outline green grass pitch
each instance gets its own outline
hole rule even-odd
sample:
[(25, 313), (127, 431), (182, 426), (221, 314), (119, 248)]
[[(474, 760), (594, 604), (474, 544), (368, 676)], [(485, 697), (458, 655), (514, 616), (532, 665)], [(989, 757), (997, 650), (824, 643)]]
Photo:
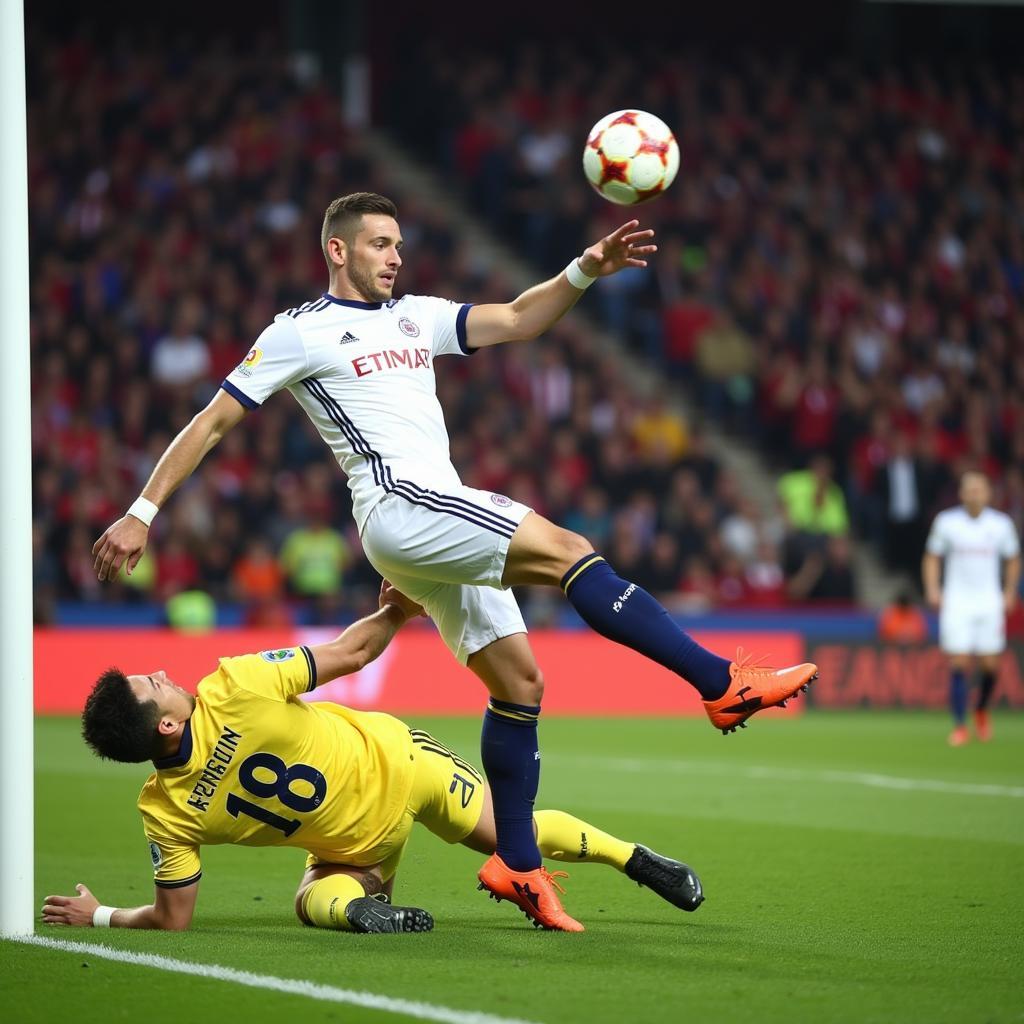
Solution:
[[(796, 720), (755, 720), (747, 731), (724, 739), (699, 720), (547, 720), (542, 723), (544, 771), (539, 805), (569, 809), (598, 826), (689, 861), (703, 879), (708, 900), (696, 914), (684, 915), (604, 866), (572, 866), (565, 906), (589, 929), (582, 936), (535, 932), (510, 905), (490, 902), (474, 886), (480, 857), (416, 831), (400, 872), (396, 896), (431, 909), (438, 924), (430, 936), (356, 936), (302, 928), (293, 915), (292, 898), (303, 860), (298, 850), (206, 849), (196, 921), (188, 934), (46, 928), (46, 934), (212, 964), (535, 1022), (1021, 1021), (1024, 1015), (1019, 978), (1024, 926), (1024, 717), (997, 714), (995, 742), (952, 750), (945, 745), (946, 719), (929, 713), (810, 713)], [(408, 1017), (5, 942), (0, 945), (0, 1019), (10, 1022), (221, 1021), (397, 1021)], [(69, 893), (82, 880), (108, 905), (135, 905), (152, 899), (148, 854), (133, 803), (146, 769), (100, 763), (83, 748), (74, 719), (42, 719), (37, 724), (36, 904), (49, 892)], [(421, 719), (416, 722), (477, 761), (478, 722), (466, 719)]]

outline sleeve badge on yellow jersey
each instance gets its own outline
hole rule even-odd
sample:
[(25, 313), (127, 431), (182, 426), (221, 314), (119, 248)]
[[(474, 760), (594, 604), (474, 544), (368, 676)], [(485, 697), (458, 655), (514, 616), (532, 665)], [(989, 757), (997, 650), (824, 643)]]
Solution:
[(292, 659), (295, 655), (295, 649), (279, 649), (277, 650), (271, 650), (260, 652), (260, 655), (265, 661), (274, 663), (279, 662), (283, 662)]
[(149, 849), (152, 862), (154, 869), (158, 869), (163, 864), (163, 859), (161, 851), (158, 845), (153, 842), (149, 842)]

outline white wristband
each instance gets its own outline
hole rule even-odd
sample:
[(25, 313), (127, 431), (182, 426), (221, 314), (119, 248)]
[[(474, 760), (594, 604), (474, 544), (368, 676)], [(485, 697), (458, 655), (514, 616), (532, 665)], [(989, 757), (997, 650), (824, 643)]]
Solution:
[(110, 927), (111, 918), (117, 908), (101, 905), (95, 909), (92, 919), (92, 923), (94, 927)]
[(586, 275), (581, 269), (579, 263), (579, 259), (575, 258), (565, 269), (565, 273), (570, 284), (574, 287), (580, 290), (584, 290), (594, 283), (598, 278)]
[(159, 506), (145, 498), (141, 496), (136, 499), (128, 510), (127, 514), (131, 515), (139, 520), (149, 527), (159, 510)]

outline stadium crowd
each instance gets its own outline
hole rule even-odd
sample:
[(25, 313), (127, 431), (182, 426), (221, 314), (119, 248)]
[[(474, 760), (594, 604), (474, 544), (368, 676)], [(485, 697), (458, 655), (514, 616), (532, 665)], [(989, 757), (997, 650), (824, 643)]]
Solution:
[[(560, 64), (557, 89), (531, 49), (509, 59), (455, 57), (427, 47), (394, 72), (417, 82), (383, 121), (457, 180), (499, 234), (548, 272), (622, 215), (590, 194), (577, 167), (581, 128), (631, 95), (678, 127), (684, 163), (672, 191), (642, 212), (658, 226), (662, 248), (654, 268), (599, 283), (586, 302), (624, 342), (621, 357), (659, 361), (663, 388), (647, 396), (629, 386), (619, 359), (593, 352), (584, 320), (567, 320), (539, 344), (446, 361), (438, 376), (456, 462), (468, 484), (510, 493), (593, 540), (628, 575), (680, 610), (852, 600), (851, 530), (878, 541), (895, 566), (915, 570), (925, 526), (963, 463), (981, 464), (997, 481), (1000, 501), (1024, 526), (1024, 141), (1024, 78), (975, 67), (970, 76), (833, 65), (826, 75), (756, 57), (723, 71), (689, 59), (611, 62), (598, 82), (582, 57)], [(157, 48), (127, 37), (97, 42), (86, 33), (67, 41), (36, 39), (29, 79), (36, 581), (40, 618), (52, 617), (55, 600), (104, 600), (91, 568), (91, 542), (132, 501), (170, 437), (205, 403), (274, 313), (318, 293), (325, 275), (316, 241), (323, 209), (335, 194), (366, 187), (392, 193), (399, 203), (408, 256), (400, 282), (404, 290), (502, 302), (515, 292), (435, 211), (397, 190), (340, 121), (339, 105), (306, 63), (287, 60), (267, 37), (240, 48), (214, 40)], [(248, 622), (318, 621), (366, 608), (376, 588), (348, 515), (347, 489), (329, 454), (290, 398), (278, 395), (223, 442), (156, 523), (153, 549), (116, 598), (161, 601), (196, 590), (243, 607)], [(758, 440), (781, 465), (777, 514), (765, 514), (667, 399), (684, 386), (707, 417)], [(533, 621), (558, 613), (560, 602), (525, 594)]]
[[(997, 501), (1024, 525), (1024, 73), (975, 62), (963, 68), (950, 61), (869, 68), (840, 58), (810, 69), (807, 62), (752, 55), (724, 62), (662, 50), (638, 55), (561, 50), (556, 60), (529, 45), (506, 57), (456, 55), (442, 45), (423, 45), (390, 95), (404, 98), (387, 111), (388, 120), (455, 181), (495, 229), (553, 273), (570, 253), (623, 213), (590, 193), (578, 166), (587, 126), (630, 101), (661, 116), (677, 131), (682, 160), (676, 184), (638, 214), (658, 227), (662, 246), (653, 273), (623, 274), (595, 286), (603, 320), (640, 355), (658, 361), (722, 427), (756, 440), (779, 468), (835, 475), (855, 530), (878, 544), (891, 566), (917, 576), (926, 528), (937, 508), (955, 501), (955, 477), (967, 465), (984, 468), (997, 483)], [(848, 526), (836, 519), (826, 534), (844, 535)], [(785, 505), (794, 495), (790, 479), (780, 494)]]

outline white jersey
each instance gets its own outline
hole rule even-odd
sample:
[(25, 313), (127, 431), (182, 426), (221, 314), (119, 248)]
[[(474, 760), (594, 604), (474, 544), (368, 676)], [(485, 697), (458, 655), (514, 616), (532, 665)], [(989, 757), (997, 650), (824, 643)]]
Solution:
[(1002, 610), (1001, 560), (1016, 557), (1020, 550), (1016, 530), (1010, 517), (994, 509), (986, 508), (975, 518), (961, 506), (943, 511), (935, 517), (926, 546), (928, 553), (944, 558), (943, 603), (983, 610)]
[(301, 405), (335, 455), (349, 482), (355, 520), (361, 534), (371, 508), (393, 491), (417, 503), (439, 501), (438, 495), (462, 484), (450, 459), (449, 440), (436, 390), (434, 357), (449, 354), (471, 354), (466, 344), (466, 318), (471, 306), (437, 298), (408, 295), (382, 304), (339, 299), (326, 295), (278, 315), (259, 337), (244, 361), (228, 376), (221, 386), (247, 408), (256, 408), (278, 389), (287, 388)]

